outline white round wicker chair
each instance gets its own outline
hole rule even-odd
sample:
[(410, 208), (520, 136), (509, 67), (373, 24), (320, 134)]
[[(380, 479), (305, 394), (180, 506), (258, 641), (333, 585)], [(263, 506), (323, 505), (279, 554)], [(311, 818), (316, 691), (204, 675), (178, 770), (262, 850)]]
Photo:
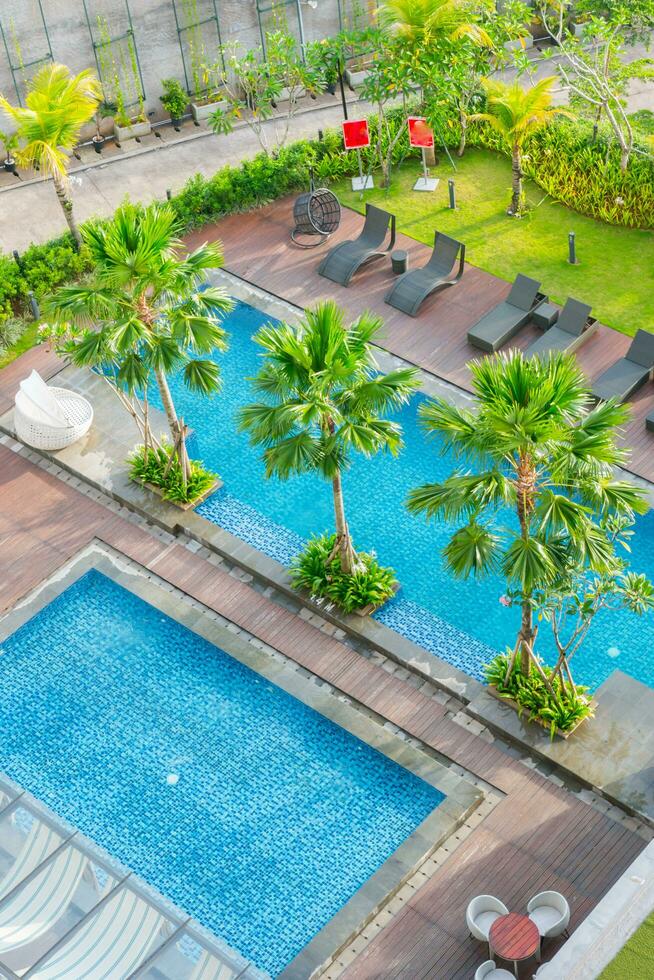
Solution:
[(48, 450), (58, 450), (67, 447), (85, 435), (91, 426), (93, 419), (93, 409), (87, 399), (75, 392), (61, 388), (48, 386), (36, 371), (32, 371), (31, 375), (21, 383), (15, 398), (14, 423), (17, 437), (23, 442), (34, 448)]

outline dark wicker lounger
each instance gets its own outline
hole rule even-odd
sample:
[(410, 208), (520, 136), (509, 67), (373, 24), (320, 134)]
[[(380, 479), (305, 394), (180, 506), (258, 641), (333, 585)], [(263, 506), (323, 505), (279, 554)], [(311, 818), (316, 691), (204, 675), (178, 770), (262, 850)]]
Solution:
[(626, 400), (640, 387), (647, 381), (654, 369), (654, 334), (639, 328), (625, 356), (621, 358), (608, 368), (593, 384), (592, 391), (595, 398), (599, 400), (606, 400), (613, 398), (621, 402)]
[(540, 283), (522, 274), (518, 274), (505, 301), (498, 304), (481, 318), (470, 330), (467, 335), (468, 342), (483, 351), (494, 352), (515, 335), (531, 318), (534, 312), (548, 297), (539, 292)]
[[(396, 216), (367, 203), (364, 226), (358, 238), (340, 243), (333, 247), (321, 263), (318, 269), (319, 274), (343, 286), (347, 286), (355, 272), (365, 263), (388, 254), (394, 246), (396, 233)], [(390, 228), (390, 240), (387, 246), (383, 247)]]
[(573, 352), (581, 346), (595, 331), (598, 324), (596, 319), (590, 316), (591, 307), (586, 304), (572, 298), (568, 298), (556, 322), (539, 338), (527, 348), (526, 355), (546, 355), (552, 352)]
[[(385, 302), (397, 309), (412, 316), (416, 315), (422, 302), (431, 294), (459, 282), (464, 272), (465, 248), (464, 244), (442, 233), (435, 232), (434, 246), (430, 259), (423, 267), (404, 273), (385, 296)], [(458, 257), (457, 273), (452, 275)]]
[(654, 410), (646, 417), (645, 421), (646, 429), (654, 433)]

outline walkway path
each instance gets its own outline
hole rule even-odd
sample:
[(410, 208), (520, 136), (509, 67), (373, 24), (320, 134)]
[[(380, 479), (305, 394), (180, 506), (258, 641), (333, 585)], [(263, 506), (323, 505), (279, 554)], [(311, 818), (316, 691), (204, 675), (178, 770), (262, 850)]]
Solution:
[[(489, 815), (379, 935), (347, 972), (351, 978), (423, 978), (453, 980), (471, 976), (484, 953), (467, 934), (464, 917), (465, 906), (474, 894), (489, 892), (497, 895), (513, 909), (522, 909), (533, 892), (553, 887), (566, 893), (573, 909), (573, 927), (581, 921), (644, 846), (644, 839), (518, 761), (498, 743), (489, 743), (448, 718), (446, 707), (251, 587), (179, 544), (152, 534), (0, 444), (0, 580), (4, 582), (0, 611), (13, 605), (96, 538), (119, 551), (307, 669), (455, 763), (496, 787), (504, 797)], [(15, 377), (0, 373), (0, 395), (7, 401), (15, 390)], [(30, 351), (22, 358), (23, 375), (38, 353)]]

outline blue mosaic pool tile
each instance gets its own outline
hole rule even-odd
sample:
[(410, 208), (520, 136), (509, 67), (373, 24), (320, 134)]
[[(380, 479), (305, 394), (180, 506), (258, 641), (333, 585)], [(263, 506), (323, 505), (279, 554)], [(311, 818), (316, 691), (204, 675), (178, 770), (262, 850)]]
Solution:
[(305, 542), (301, 536), (265, 517), (254, 508), (247, 505), (222, 488), (197, 507), (198, 513), (241, 539), (252, 547), (261, 551), (269, 557), (283, 564), (288, 564), (295, 555), (302, 550)]
[(483, 666), (496, 656), (497, 651), (447, 622), (416, 603), (398, 597), (376, 612), (374, 618), (465, 673), (480, 680), (484, 678)]
[(88, 573), (3, 643), (0, 661), (0, 768), (202, 923), (272, 975), (279, 972), (443, 799), (439, 792), (202, 639), (97, 572)]

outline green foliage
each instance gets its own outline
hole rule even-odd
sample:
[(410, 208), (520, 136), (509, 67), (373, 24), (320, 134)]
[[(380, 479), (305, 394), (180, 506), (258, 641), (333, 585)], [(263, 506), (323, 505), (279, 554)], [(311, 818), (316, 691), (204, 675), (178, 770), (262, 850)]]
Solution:
[(31, 246), (22, 254), (20, 268), (10, 256), (0, 256), (0, 323), (28, 310), (28, 292), (33, 291), (38, 299), (56, 287), (64, 283), (77, 280), (90, 270), (89, 254), (83, 250), (77, 252), (71, 234), (66, 234), (60, 238), (41, 244)]
[(27, 322), (19, 318), (11, 317), (4, 320), (0, 320), (0, 357), (4, 356), (9, 348), (16, 344), (27, 328)]
[(378, 607), (394, 595), (396, 582), (393, 570), (380, 565), (373, 554), (357, 552), (357, 557), (361, 568), (351, 575), (341, 572), (338, 556), (333, 554), (337, 535), (312, 536), (304, 551), (294, 558), (291, 568), (292, 585), (298, 589), (305, 589), (315, 596), (333, 602), (344, 612), (349, 613), (371, 606)]
[[(189, 503), (197, 500), (213, 486), (217, 478), (216, 474), (206, 469), (201, 461), (190, 460), (190, 473), (185, 491), (183, 484), (182, 471), (177, 455), (170, 464), (171, 446), (165, 443), (156, 448), (149, 447), (146, 453), (144, 446), (140, 446), (128, 458), (130, 479), (143, 484), (148, 483), (159, 488), (162, 492), (164, 498), (177, 503)], [(169, 471), (164, 475), (167, 466)]]
[[(587, 695), (588, 688), (581, 685), (565, 685), (558, 679), (553, 682), (557, 696), (553, 696), (539, 672), (532, 666), (528, 674), (524, 674), (516, 664), (508, 679), (505, 679), (510, 659), (510, 654), (500, 654), (484, 668), (487, 683), (493, 686), (501, 697), (518, 702), (520, 715), (527, 712), (529, 720), (537, 719), (549, 727), (551, 740), (558, 730), (565, 732), (570, 731), (583, 719), (594, 716), (594, 710), (590, 699)], [(541, 668), (548, 680), (552, 678), (553, 670), (545, 665)]]
[(177, 79), (171, 78), (162, 80), (163, 94), (160, 98), (163, 106), (173, 119), (180, 119), (184, 114), (188, 105), (189, 97)]

